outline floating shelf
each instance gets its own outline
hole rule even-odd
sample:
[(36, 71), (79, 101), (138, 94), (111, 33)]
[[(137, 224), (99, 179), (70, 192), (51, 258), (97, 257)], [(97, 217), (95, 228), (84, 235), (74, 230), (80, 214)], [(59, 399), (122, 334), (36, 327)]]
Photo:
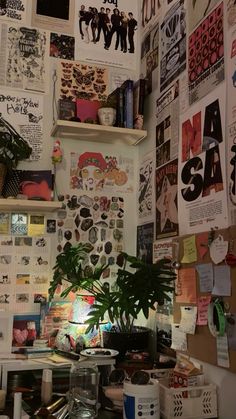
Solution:
[(147, 130), (141, 130), (106, 126), (95, 124), (91, 124), (79, 122), (70, 121), (62, 120), (57, 120), (52, 129), (51, 134), (52, 137), (73, 138), (73, 139), (86, 140), (97, 142), (112, 143), (125, 143), (129, 145), (137, 145), (141, 141), (147, 136)]
[(60, 202), (54, 201), (42, 201), (34, 200), (14, 199), (10, 198), (4, 199), (5, 198), (0, 198), (0, 211), (18, 211), (16, 212), (22, 211), (43, 212), (52, 212), (57, 210), (61, 208), (61, 206)]

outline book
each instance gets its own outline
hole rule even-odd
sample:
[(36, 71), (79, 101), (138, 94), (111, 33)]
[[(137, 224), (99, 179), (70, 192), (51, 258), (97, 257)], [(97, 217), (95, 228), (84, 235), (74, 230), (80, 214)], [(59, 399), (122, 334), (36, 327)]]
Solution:
[(146, 84), (146, 80), (142, 78), (141, 78), (134, 83), (133, 94), (133, 116), (134, 118), (133, 125), (135, 129), (141, 129), (143, 128), (144, 116), (144, 104), (145, 94)]
[(122, 88), (121, 87), (117, 87), (114, 91), (111, 92), (107, 99), (107, 101), (110, 105), (116, 109), (116, 120), (114, 126), (119, 127), (124, 127), (124, 109), (123, 111), (124, 103), (124, 93)]
[(76, 103), (71, 100), (67, 99), (59, 99), (58, 104), (58, 118), (61, 120), (70, 120), (76, 116)]
[(123, 89), (124, 99), (123, 101), (124, 105), (123, 109), (124, 121), (124, 127), (127, 128), (133, 128), (133, 87), (134, 83), (133, 80), (128, 79), (122, 84), (121, 89)]
[(96, 100), (93, 101), (89, 100), (76, 98), (76, 115), (82, 123), (83, 122), (94, 123), (98, 123), (98, 110), (101, 106), (101, 102)]

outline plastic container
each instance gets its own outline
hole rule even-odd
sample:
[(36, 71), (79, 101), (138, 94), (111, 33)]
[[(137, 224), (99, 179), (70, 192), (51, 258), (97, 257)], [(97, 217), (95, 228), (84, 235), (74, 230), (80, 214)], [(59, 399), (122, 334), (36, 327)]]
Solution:
[(174, 419), (179, 417), (185, 419), (193, 419), (214, 418), (218, 417), (217, 410), (217, 395), (216, 386), (212, 384), (199, 386), (176, 388), (170, 388), (162, 382), (160, 382), (160, 409), (163, 419)]
[(126, 419), (138, 419), (143, 416), (146, 419), (159, 419), (160, 417), (159, 389), (159, 381), (151, 379), (149, 383), (144, 385), (134, 384), (127, 381), (124, 382), (124, 388), (123, 403), (124, 401), (123, 418)]
[(50, 369), (44, 369), (43, 372), (42, 376), (41, 393), (41, 400), (43, 405), (47, 405), (51, 401), (52, 397), (52, 370)]
[(96, 364), (92, 362), (86, 361), (80, 361), (73, 364), (70, 371), (70, 381), (69, 404), (69, 417), (73, 419), (78, 418), (87, 418), (92, 419), (97, 416), (98, 404), (99, 371)]

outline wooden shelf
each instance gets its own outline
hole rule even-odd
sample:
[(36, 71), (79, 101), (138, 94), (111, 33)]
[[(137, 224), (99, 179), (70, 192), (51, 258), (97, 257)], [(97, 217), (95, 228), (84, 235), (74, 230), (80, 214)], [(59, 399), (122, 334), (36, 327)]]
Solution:
[(60, 202), (54, 201), (39, 201), (35, 200), (15, 199), (10, 198), (4, 199), (5, 198), (0, 198), (0, 211), (18, 211), (16, 212), (22, 211), (43, 212), (52, 212), (57, 210), (61, 208), (61, 206)]
[(57, 120), (52, 129), (51, 134), (52, 137), (73, 138), (71, 139), (87, 140), (96, 142), (113, 143), (111, 144), (120, 143), (125, 143), (129, 145), (137, 145), (141, 141), (147, 136), (147, 130), (141, 130), (106, 126), (94, 124), (90, 124), (78, 122), (62, 120)]

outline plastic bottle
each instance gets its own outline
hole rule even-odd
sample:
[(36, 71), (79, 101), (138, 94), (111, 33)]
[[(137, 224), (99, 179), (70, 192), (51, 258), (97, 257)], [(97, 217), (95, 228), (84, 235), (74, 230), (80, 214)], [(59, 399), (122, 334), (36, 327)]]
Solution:
[(41, 400), (43, 405), (47, 405), (51, 401), (52, 397), (52, 370), (48, 369), (44, 369), (43, 372), (42, 376), (41, 393)]
[(13, 419), (21, 419), (22, 415), (22, 393), (20, 392), (16, 392), (14, 395), (14, 402), (13, 415)]

